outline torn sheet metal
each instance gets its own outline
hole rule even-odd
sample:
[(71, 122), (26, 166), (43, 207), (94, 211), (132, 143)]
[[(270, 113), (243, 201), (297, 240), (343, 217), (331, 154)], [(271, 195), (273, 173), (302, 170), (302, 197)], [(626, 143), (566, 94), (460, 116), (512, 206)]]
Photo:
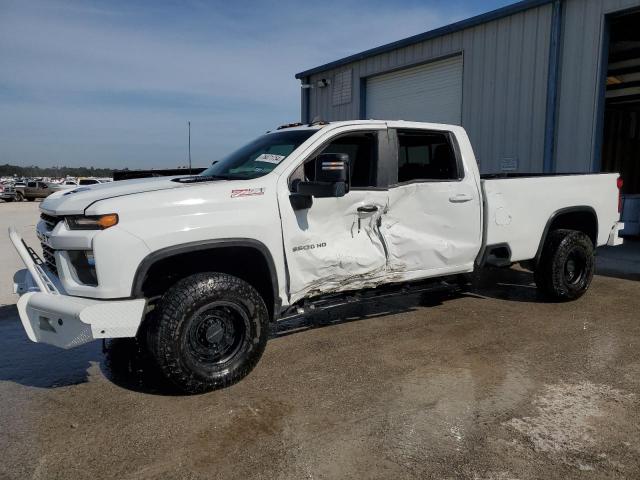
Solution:
[(370, 191), (352, 190), (342, 198), (314, 198), (311, 209), (296, 211), (286, 207), (282, 209), (283, 235), (289, 278), (289, 302), (294, 303), (302, 298), (327, 293), (376, 287), (381, 284), (470, 271), (481, 244), (480, 195), (474, 183), (470, 180), (457, 182), (423, 182), (398, 186), (386, 191)]
[[(374, 287), (384, 280), (387, 269), (387, 259), (386, 248), (379, 230), (380, 226), (380, 218), (385, 210), (387, 199), (387, 192), (350, 191), (346, 196), (339, 198), (315, 198), (311, 209), (295, 211), (283, 208), (283, 232), (289, 276), (290, 302), (295, 302), (303, 297), (326, 293), (355, 289)], [(364, 206), (369, 207), (366, 213), (357, 209)]]

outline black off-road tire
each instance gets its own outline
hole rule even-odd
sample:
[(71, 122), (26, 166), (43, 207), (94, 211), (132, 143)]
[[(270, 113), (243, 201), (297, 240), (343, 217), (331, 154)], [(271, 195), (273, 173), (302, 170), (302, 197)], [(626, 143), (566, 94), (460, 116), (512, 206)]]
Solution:
[(595, 268), (594, 244), (585, 233), (573, 230), (560, 229), (550, 232), (544, 245), (539, 263), (534, 273), (535, 282), (537, 286), (545, 296), (554, 301), (568, 301), (580, 298), (587, 290), (591, 283)]
[(20, 202), (24, 201), (24, 195), (22, 193), (18, 192), (16, 195), (16, 201)]
[(217, 273), (200, 273), (182, 279), (165, 293), (155, 310), (147, 331), (147, 341), (149, 349), (164, 376), (183, 392), (192, 394), (205, 392), (230, 386), (248, 375), (258, 362), (266, 346), (269, 328), (269, 315), (264, 301), (256, 289), (243, 280), (227, 274)]

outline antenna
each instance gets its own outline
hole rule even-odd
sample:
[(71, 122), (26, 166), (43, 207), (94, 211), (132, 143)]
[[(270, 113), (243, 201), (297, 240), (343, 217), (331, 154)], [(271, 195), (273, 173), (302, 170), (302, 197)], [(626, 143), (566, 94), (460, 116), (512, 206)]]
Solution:
[(190, 121), (188, 121), (188, 154), (189, 172), (190, 176), (192, 172), (191, 155), (191, 146), (190, 127)]

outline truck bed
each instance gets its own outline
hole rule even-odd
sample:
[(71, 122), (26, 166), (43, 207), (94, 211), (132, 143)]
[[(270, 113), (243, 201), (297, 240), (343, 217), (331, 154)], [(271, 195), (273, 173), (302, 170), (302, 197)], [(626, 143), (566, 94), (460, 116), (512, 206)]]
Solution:
[(546, 229), (557, 216), (570, 211), (584, 211), (586, 216), (595, 214), (597, 228), (593, 235), (597, 246), (605, 245), (614, 226), (619, 219), (618, 208), (617, 174), (499, 174), (481, 176), (481, 184), (485, 199), (484, 230), (485, 234), (484, 245), (489, 246), (503, 245), (508, 248), (511, 262), (529, 260), (535, 258)]

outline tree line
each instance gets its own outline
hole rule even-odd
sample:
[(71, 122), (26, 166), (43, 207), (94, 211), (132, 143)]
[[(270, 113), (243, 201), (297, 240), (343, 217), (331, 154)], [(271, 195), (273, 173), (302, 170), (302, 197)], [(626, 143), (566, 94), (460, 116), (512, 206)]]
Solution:
[(55, 167), (21, 166), (12, 165), (8, 164), (0, 165), (0, 176), (35, 177), (64, 177), (68, 176), (77, 177), (112, 177), (114, 169), (87, 167), (69, 167), (65, 166)]

